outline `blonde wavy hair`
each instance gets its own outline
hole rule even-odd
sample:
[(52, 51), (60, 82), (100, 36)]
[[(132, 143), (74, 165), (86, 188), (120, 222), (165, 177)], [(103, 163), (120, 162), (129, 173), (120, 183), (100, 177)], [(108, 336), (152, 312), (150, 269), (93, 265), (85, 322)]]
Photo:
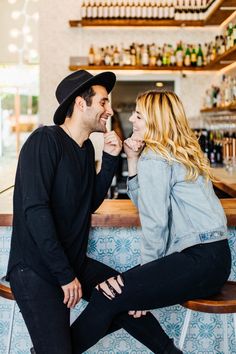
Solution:
[(186, 167), (186, 181), (195, 181), (200, 174), (208, 180), (214, 180), (210, 167), (208, 159), (204, 156), (195, 134), (190, 128), (182, 103), (175, 93), (166, 91), (160, 92), (153, 90), (142, 93), (138, 96), (136, 102), (137, 111), (143, 116), (146, 121), (147, 129), (144, 139), (146, 145), (146, 149), (150, 149), (158, 153), (170, 162), (172, 161), (176, 161), (182, 164)]

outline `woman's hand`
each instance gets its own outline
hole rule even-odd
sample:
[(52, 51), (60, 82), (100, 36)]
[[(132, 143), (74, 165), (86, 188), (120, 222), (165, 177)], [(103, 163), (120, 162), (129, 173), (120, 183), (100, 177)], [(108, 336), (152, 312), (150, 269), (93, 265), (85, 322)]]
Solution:
[(136, 140), (131, 137), (131, 138), (126, 139), (124, 142), (124, 152), (125, 152), (127, 156), (128, 168), (128, 174), (130, 177), (136, 175), (137, 173), (137, 164), (139, 156), (144, 146), (144, 142), (139, 140)]
[(124, 143), (124, 152), (126, 153), (127, 157), (127, 159), (138, 159), (139, 156), (144, 146), (144, 142), (142, 141), (133, 139), (132, 136), (131, 137), (125, 140)]
[(143, 316), (146, 316), (147, 312), (148, 311), (142, 310), (144, 311), (138, 310), (134, 311), (129, 311), (128, 313), (129, 315), (134, 317), (135, 318), (139, 318)]
[(69, 308), (73, 308), (79, 302), (82, 297), (82, 288), (80, 283), (76, 277), (73, 281), (61, 287), (64, 293), (64, 304), (67, 304), (68, 309)]

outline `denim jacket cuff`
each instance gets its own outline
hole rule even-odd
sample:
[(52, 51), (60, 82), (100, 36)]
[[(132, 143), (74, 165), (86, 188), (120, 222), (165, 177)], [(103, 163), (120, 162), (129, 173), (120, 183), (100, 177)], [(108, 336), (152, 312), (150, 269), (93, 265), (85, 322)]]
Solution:
[(138, 178), (137, 174), (136, 176), (129, 180), (128, 178), (127, 183), (128, 190), (133, 191), (138, 189), (139, 187)]

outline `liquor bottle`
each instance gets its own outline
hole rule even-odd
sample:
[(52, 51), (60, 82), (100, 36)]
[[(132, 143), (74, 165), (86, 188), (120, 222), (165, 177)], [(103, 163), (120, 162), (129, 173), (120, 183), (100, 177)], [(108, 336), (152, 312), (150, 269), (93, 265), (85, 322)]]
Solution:
[(203, 50), (203, 66), (207, 65), (207, 57), (208, 49), (208, 45), (209, 44), (205, 43), (202, 50)]
[(160, 51), (157, 55), (157, 59), (156, 64), (158, 67), (162, 66), (162, 57)]
[(164, 14), (164, 13), (163, 9), (162, 4), (161, 5), (158, 9), (158, 18), (161, 19), (163, 18)]
[(156, 66), (156, 50), (155, 45), (153, 42), (149, 47), (149, 66)]
[(145, 0), (143, 3), (142, 1), (141, 8), (141, 17), (143, 18), (147, 18), (147, 8)]
[(120, 9), (120, 17), (121, 19), (125, 18), (125, 3), (123, 2), (121, 2)]
[(152, 12), (152, 5), (150, 1), (147, 5), (147, 18), (150, 19), (151, 19), (153, 14), (152, 15), (153, 10)]
[(233, 45), (236, 45), (236, 22), (233, 28)]
[(92, 17), (93, 18), (97, 18), (98, 16), (98, 10), (97, 3), (94, 1), (92, 5), (92, 11), (91, 9)]
[(197, 56), (196, 51), (194, 46), (193, 45), (191, 52), (191, 66), (196, 67), (197, 63)]
[(114, 3), (114, 18), (119, 18), (120, 16), (120, 7), (118, 3), (118, 1)]
[(131, 7), (129, 2), (129, 0), (125, 6), (125, 16), (126, 18), (130, 18), (131, 16)]
[(176, 64), (178, 67), (182, 67), (183, 65), (183, 50), (182, 43), (181, 40), (177, 46), (176, 53)]
[(115, 66), (119, 65), (120, 59), (120, 54), (117, 46), (115, 46), (114, 53), (114, 64)]
[(162, 64), (163, 66), (167, 66), (167, 57), (166, 44), (164, 44), (162, 54)]
[(201, 46), (201, 44), (198, 45), (197, 60), (197, 66), (199, 67), (203, 66), (204, 59), (203, 58), (203, 54)]
[(102, 60), (103, 60), (101, 51), (99, 50), (101, 49), (97, 49), (96, 51), (95, 49), (94, 60), (94, 64), (97, 66), (101, 65)]
[(141, 49), (141, 64), (144, 66), (148, 66), (149, 62), (149, 57), (147, 47), (146, 45), (143, 45)]
[(173, 66), (177, 65), (176, 64), (176, 57), (174, 52), (174, 48), (172, 46), (171, 48), (170, 61), (170, 65)]
[(105, 19), (109, 17), (109, 15), (108, 10), (109, 12), (108, 8), (108, 4), (109, 3), (105, 2), (103, 8), (103, 18), (105, 18)]
[(86, 17), (90, 19), (92, 18), (92, 7), (90, 2), (88, 2), (87, 5)]
[(87, 17), (87, 6), (86, 1), (83, 1), (81, 8), (81, 19), (83, 19)]
[(187, 46), (184, 58), (184, 65), (188, 67), (189, 66), (191, 66), (191, 54), (190, 49), (188, 44)]
[(109, 51), (109, 47), (107, 45), (104, 51), (104, 64), (108, 66), (111, 65), (111, 60)]
[(141, 49), (139, 45), (138, 44), (134, 44), (135, 48), (136, 56), (136, 64), (137, 66), (141, 65)]
[(114, 7), (112, 2), (110, 1), (109, 0), (108, 7), (108, 17), (110, 18), (114, 18)]
[(136, 18), (138, 18), (138, 19), (142, 17), (141, 15), (142, 11), (141, 5), (140, 2), (138, 2), (136, 8)]
[(219, 53), (220, 55), (224, 53), (226, 49), (225, 40), (224, 36), (222, 34), (220, 37), (220, 48)]
[(130, 6), (130, 17), (132, 18), (136, 18), (136, 9), (135, 2), (132, 2)]
[(135, 47), (133, 44), (130, 48), (130, 56), (131, 66), (136, 66), (136, 52)]
[(88, 57), (88, 64), (90, 65), (94, 65), (95, 55), (93, 45), (91, 45), (89, 50)]
[(233, 26), (232, 22), (230, 22), (227, 29), (226, 47), (227, 50), (231, 48), (232, 47), (234, 43), (233, 32)]

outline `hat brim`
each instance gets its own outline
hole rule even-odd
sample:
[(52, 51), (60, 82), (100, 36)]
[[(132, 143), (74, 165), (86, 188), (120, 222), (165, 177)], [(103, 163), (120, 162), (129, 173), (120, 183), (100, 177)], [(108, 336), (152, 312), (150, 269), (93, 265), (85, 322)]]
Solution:
[(64, 123), (68, 109), (70, 105), (81, 92), (94, 85), (99, 85), (105, 87), (109, 94), (112, 90), (114, 86), (116, 81), (116, 77), (114, 73), (113, 72), (109, 72), (107, 71), (94, 76), (89, 79), (81, 85), (80, 85), (73, 91), (72, 91), (70, 95), (65, 98), (56, 110), (54, 114), (53, 120), (55, 124), (60, 125)]

